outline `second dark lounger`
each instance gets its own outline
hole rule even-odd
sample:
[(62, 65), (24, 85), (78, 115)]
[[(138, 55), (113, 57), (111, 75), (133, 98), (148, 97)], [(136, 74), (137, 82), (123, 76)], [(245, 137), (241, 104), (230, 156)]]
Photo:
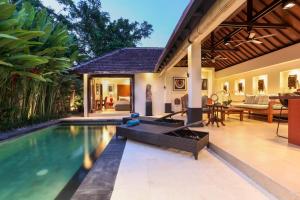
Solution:
[[(159, 118), (142, 116), (138, 118), (142, 123), (153, 124), (166, 126), (175, 127), (179, 127), (184, 126), (184, 120), (179, 120), (171, 118), (174, 117), (172, 116), (179, 114), (183, 114), (187, 112), (185, 111), (179, 111), (181, 112), (177, 112), (169, 114)], [(122, 119), (123, 124), (124, 124), (128, 123), (126, 122), (132, 119), (131, 117), (126, 117)]]
[(151, 124), (140, 123), (142, 124), (135, 126), (131, 127), (127, 127), (127, 125), (121, 125), (117, 127), (116, 135), (117, 137), (121, 136), (130, 139), (145, 143), (156, 145), (169, 148), (173, 148), (193, 153), (195, 159), (198, 159), (198, 155), (199, 151), (209, 144), (209, 132), (193, 131), (187, 128), (196, 124), (191, 124), (187, 126), (177, 127), (177, 128), (166, 126)]

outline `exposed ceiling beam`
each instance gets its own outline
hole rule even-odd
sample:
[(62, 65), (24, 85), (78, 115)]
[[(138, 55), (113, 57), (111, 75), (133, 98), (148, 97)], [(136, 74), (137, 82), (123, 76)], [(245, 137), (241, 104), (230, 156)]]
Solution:
[[(255, 23), (250, 26), (254, 29), (285, 29), (290, 27), (290, 25), (286, 24), (282, 24), (264, 23)], [(249, 27), (249, 25), (248, 23), (240, 22), (224, 22), (218, 26), (222, 27), (239, 28), (244, 28), (244, 29)]]
[[(283, 0), (273, 0), (272, 3), (271, 3), (262, 10), (257, 13), (256, 15), (252, 16), (253, 7), (252, 0), (248, 0), (247, 5), (247, 17), (249, 21), (247, 22), (250, 26), (251, 28), (251, 25), (255, 24), (257, 20), (263, 17), (268, 14), (278, 6), (281, 5), (282, 1)], [(232, 37), (238, 33), (242, 30), (244, 29), (242, 28), (238, 28), (233, 31), (226, 36), (227, 38), (231, 38)], [(224, 42), (224, 40), (223, 38), (214, 44), (214, 47), (216, 47)], [(251, 21), (249, 20), (250, 18), (251, 20)], [(249, 14), (251, 13), (251, 15)], [(250, 10), (250, 13), (249, 12)]]
[(207, 52), (211, 52), (212, 50), (218, 52), (235, 52), (240, 50), (238, 49), (208, 49), (202, 48), (202, 51)]

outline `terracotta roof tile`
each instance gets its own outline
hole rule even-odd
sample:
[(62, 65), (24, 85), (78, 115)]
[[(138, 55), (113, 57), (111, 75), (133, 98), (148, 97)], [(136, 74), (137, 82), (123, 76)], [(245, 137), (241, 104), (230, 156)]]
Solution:
[(74, 71), (78, 73), (104, 74), (130, 74), (148, 72), (153, 72), (156, 64), (164, 48), (123, 48), (104, 55), (87, 62), (79, 65), (73, 68)]

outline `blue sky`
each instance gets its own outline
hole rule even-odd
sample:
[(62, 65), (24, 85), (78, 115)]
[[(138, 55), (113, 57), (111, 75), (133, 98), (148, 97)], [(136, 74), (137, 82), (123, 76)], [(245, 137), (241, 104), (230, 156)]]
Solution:
[[(136, 21), (141, 22), (145, 20), (146, 21), (153, 25), (154, 32), (152, 33), (151, 38), (142, 40), (141, 44), (138, 46), (149, 47), (164, 47), (166, 44), (180, 17), (190, 0), (101, 0), (102, 4), (102, 10), (109, 12), (112, 19), (116, 19), (121, 17), (126, 18), (132, 21)], [(44, 4), (53, 8), (60, 11), (60, 7), (55, 0), (42, 0)]]

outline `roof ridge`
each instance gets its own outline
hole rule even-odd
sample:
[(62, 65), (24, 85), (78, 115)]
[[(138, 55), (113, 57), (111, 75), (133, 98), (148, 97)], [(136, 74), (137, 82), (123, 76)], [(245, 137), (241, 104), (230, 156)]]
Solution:
[(101, 55), (103, 56), (97, 57), (95, 58), (86, 62), (80, 64), (74, 67), (73, 68), (73, 69), (77, 69), (77, 68), (85, 66), (99, 59), (101, 59), (115, 54), (121, 51), (123, 49), (119, 49), (115, 50), (111, 52)]
[(124, 47), (126, 48), (121, 48), (124, 49), (164, 49), (164, 47)]

